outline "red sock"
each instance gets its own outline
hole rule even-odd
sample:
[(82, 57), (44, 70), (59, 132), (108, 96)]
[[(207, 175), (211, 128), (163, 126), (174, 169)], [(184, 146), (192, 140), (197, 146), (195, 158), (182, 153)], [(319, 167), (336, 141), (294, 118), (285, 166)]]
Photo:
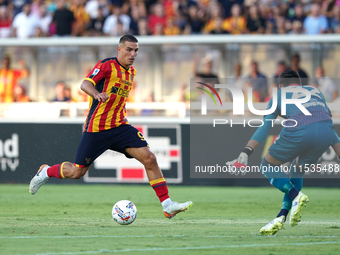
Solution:
[(65, 162), (64, 163), (55, 165), (50, 167), (47, 169), (47, 173), (48, 177), (54, 177), (62, 179), (66, 178), (65, 177), (63, 174), (63, 172), (62, 168)]
[(162, 202), (169, 198), (168, 191), (168, 190), (165, 179), (163, 177), (158, 179), (150, 181), (150, 185), (152, 186), (156, 193), (161, 203)]

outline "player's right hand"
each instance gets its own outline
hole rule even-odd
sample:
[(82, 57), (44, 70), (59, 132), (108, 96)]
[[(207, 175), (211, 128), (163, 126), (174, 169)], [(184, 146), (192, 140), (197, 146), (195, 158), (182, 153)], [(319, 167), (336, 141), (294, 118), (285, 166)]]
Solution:
[(102, 93), (97, 94), (95, 97), (96, 100), (101, 101), (104, 103), (109, 99), (109, 97), (106, 92), (102, 92)]
[(248, 160), (248, 155), (246, 153), (242, 152), (241, 152), (238, 158), (234, 160), (226, 162), (226, 165), (229, 166), (232, 171), (230, 172), (237, 172), (237, 173), (241, 171), (241, 173), (245, 172), (246, 166), (247, 168)]

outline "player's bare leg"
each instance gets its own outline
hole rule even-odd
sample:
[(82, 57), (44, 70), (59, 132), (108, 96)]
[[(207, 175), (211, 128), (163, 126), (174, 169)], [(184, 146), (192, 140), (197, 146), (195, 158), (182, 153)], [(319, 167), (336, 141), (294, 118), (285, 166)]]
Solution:
[(157, 162), (155, 155), (150, 151), (148, 147), (142, 147), (140, 148), (127, 148), (126, 151), (127, 153), (139, 161), (144, 165), (150, 184), (153, 188), (158, 196), (163, 208), (163, 210), (165, 217), (170, 218), (174, 217), (178, 213), (186, 210), (191, 207), (193, 203), (190, 201), (184, 203), (172, 202), (168, 194), (168, 190), (166, 182), (160, 169)]
[(85, 167), (78, 167), (73, 164), (69, 162), (63, 162), (63, 163), (56, 165), (55, 165), (51, 167), (45, 164), (40, 167), (37, 173), (32, 179), (30, 183), (29, 190), (29, 192), (33, 195), (37, 192), (42, 185), (47, 182), (50, 177), (54, 177), (63, 179), (65, 178), (78, 179), (85, 175), (88, 170), (91, 166)]

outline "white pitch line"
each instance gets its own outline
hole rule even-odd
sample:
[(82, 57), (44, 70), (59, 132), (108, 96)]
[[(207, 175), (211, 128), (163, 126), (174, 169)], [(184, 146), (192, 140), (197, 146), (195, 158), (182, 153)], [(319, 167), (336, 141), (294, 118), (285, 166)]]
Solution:
[(336, 244), (340, 244), (340, 242), (336, 241), (332, 241), (334, 242), (328, 242), (306, 243), (302, 243), (280, 244), (256, 244), (234, 245), (212, 246), (190, 247), (165, 247), (149, 248), (131, 249), (127, 249), (107, 250), (103, 249), (95, 251), (90, 251), (68, 252), (49, 252), (45, 253), (25, 254), (17, 254), (20, 255), (66, 255), (89, 254), (109, 253), (124, 252), (139, 252), (156, 251), (160, 251), (183, 250), (193, 250), (214, 249), (237, 248), (257, 247), (280, 246), (300, 246), (309, 245), (307, 246), (313, 245)]
[[(139, 235), (133, 236), (111, 235), (102, 235), (80, 236), (70, 236), (66, 235), (64, 236), (0, 236), (0, 239), (62, 239), (75, 238), (79, 239), (86, 238), (180, 238), (184, 237), (203, 238), (238, 238), (242, 237), (243, 238), (260, 238), (263, 237), (259, 235), (245, 236), (241, 235), (237, 236), (212, 235), (156, 235), (147, 235), (143, 236)], [(326, 238), (324, 239), (331, 238), (340, 238), (340, 236), (314, 236), (310, 235), (298, 236), (291, 236), (293, 235), (285, 236), (280, 235), (278, 236), (264, 236), (264, 238), (272, 237), (283, 238)]]

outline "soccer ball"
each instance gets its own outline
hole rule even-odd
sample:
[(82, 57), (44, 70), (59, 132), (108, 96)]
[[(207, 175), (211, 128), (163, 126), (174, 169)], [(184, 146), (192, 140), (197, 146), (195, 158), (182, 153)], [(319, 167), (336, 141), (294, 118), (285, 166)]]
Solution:
[(137, 215), (137, 209), (136, 207), (131, 201), (127, 200), (120, 200), (122, 201), (118, 201), (113, 207), (112, 212), (112, 216), (115, 222), (119, 223), (117, 224), (126, 225), (131, 224), (136, 219)]

